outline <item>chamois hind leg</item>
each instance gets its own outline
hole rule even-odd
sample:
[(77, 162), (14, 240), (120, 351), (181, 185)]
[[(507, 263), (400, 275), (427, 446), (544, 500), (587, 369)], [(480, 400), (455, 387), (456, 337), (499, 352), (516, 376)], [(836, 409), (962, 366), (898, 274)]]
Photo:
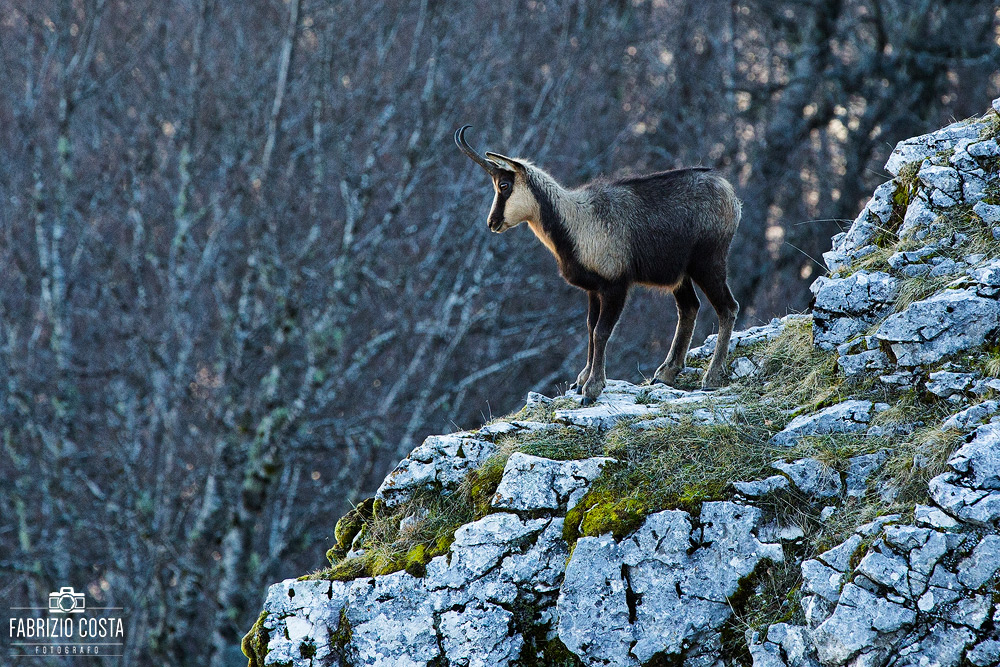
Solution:
[(702, 389), (711, 389), (727, 385), (726, 364), (729, 345), (735, 321), (739, 311), (739, 305), (733, 296), (726, 282), (726, 266), (724, 262), (717, 271), (707, 273), (704, 280), (697, 282), (707, 297), (718, 315), (719, 323), (719, 331), (715, 349), (709, 366), (703, 378)]
[(599, 316), (595, 329), (593, 345), (594, 349), (590, 375), (583, 387), (583, 398), (580, 405), (588, 405), (593, 404), (606, 386), (605, 354), (607, 343), (624, 308), (627, 299), (628, 285), (618, 284), (599, 292), (600, 306)]
[(690, 278), (686, 277), (682, 282), (673, 292), (676, 303), (678, 318), (677, 325), (669, 352), (665, 360), (656, 371), (652, 383), (661, 382), (673, 385), (679, 373), (683, 370), (698, 314), (700, 303), (693, 284)]
[(579, 374), (576, 380), (570, 387), (571, 391), (575, 389), (578, 393), (583, 393), (583, 387), (589, 378), (591, 373), (594, 351), (594, 338), (596, 325), (601, 311), (600, 300), (597, 291), (588, 291), (588, 314), (587, 318), (588, 334), (588, 345), (587, 362), (585, 367)]

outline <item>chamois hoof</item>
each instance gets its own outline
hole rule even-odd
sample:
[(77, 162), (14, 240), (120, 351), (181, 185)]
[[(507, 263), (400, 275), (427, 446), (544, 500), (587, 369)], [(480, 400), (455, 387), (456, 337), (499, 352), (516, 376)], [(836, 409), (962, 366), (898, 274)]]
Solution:
[(724, 387), (728, 384), (724, 380), (720, 379), (710, 379), (706, 378), (702, 380), (701, 389), (705, 391), (711, 391), (719, 389)]
[(661, 384), (666, 384), (663, 380), (653, 377), (655, 378), (650, 379), (647, 383), (648, 386), (653, 386)]
[(568, 390), (571, 391), (575, 392), (580, 390), (582, 386), (579, 382), (573, 382), (570, 386), (569, 384)]
[(582, 396), (580, 403), (581, 407), (586, 407), (592, 405), (596, 403), (596, 399), (588, 396)]

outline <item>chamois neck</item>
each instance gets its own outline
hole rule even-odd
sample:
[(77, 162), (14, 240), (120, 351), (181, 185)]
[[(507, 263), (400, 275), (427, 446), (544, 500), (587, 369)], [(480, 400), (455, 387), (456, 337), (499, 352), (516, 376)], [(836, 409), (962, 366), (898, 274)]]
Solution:
[(568, 230), (567, 225), (577, 218), (581, 212), (590, 206), (586, 192), (581, 190), (571, 190), (563, 186), (553, 177), (539, 168), (533, 166), (528, 173), (528, 179), (539, 201), (542, 220), (537, 221), (542, 227), (547, 229), (553, 225), (558, 225)]

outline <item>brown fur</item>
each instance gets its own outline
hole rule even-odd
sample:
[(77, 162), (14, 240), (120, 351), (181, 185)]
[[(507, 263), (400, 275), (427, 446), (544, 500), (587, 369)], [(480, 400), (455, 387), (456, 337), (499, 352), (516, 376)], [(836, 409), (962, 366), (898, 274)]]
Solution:
[[(725, 384), (725, 361), (731, 334), (739, 308), (727, 285), (728, 250), (740, 220), (741, 205), (727, 180), (703, 168), (683, 169), (614, 181), (598, 181), (573, 190), (564, 188), (542, 170), (527, 161), (487, 152), (484, 162), (494, 181), (496, 195), (489, 217), (490, 228), (500, 233), (525, 222), (556, 258), (561, 274), (569, 283), (588, 291), (588, 360), (576, 383), (586, 403), (594, 401), (606, 384), (604, 350), (623, 309), (631, 285), (638, 284), (672, 291), (677, 304), (678, 322), (669, 353), (654, 375), (654, 380), (672, 384), (684, 366), (700, 304), (693, 285), (701, 287), (719, 316), (720, 324), (716, 350), (702, 383), (706, 389)], [(502, 192), (504, 180), (511, 185)]]

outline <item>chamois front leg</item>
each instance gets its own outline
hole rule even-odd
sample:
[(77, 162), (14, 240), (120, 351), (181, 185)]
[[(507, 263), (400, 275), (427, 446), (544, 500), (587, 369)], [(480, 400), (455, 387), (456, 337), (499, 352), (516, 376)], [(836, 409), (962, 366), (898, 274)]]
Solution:
[(575, 390), (579, 393), (583, 394), (583, 387), (589, 378), (591, 373), (594, 351), (594, 339), (596, 326), (600, 313), (600, 299), (597, 292), (592, 290), (588, 292), (588, 314), (587, 318), (588, 336), (588, 345), (587, 362), (585, 367), (579, 374), (576, 380), (570, 387), (571, 390)]
[(694, 330), (699, 309), (700, 303), (692, 282), (690, 278), (685, 277), (683, 281), (673, 292), (677, 307), (678, 319), (670, 350), (664, 362), (657, 369), (652, 380), (653, 384), (660, 382), (673, 386), (678, 375), (685, 367), (686, 357)]
[(600, 306), (600, 312), (595, 329), (593, 345), (594, 349), (590, 375), (583, 387), (583, 397), (580, 405), (589, 405), (594, 403), (606, 385), (605, 354), (607, 343), (622, 312), (626, 302), (628, 290), (627, 285), (615, 285), (599, 292)]

